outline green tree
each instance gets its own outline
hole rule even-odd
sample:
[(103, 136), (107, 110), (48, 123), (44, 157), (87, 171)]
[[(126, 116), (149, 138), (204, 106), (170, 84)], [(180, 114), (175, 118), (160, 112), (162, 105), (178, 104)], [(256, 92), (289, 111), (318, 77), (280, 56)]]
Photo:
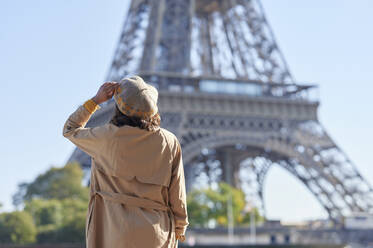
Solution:
[(44, 173), (38, 176), (33, 182), (20, 184), (18, 192), (13, 198), (14, 205), (24, 203), (24, 211), (31, 215), (36, 226), (38, 243), (84, 242), (85, 226), (85, 219), (88, 205), (89, 189), (82, 185), (83, 175), (83, 171), (78, 163), (70, 163), (60, 168), (53, 167)]
[(49, 200), (41, 199), (33, 199), (26, 202), (25, 206), (24, 211), (28, 212), (33, 218), (34, 222), (37, 227), (39, 233), (46, 230), (53, 230), (61, 226), (63, 218), (62, 213), (62, 204), (60, 200), (53, 199)]
[(33, 221), (32, 217), (29, 213), (22, 211), (15, 211), (13, 212), (0, 214), (0, 242), (3, 243), (24, 244), (35, 243), (37, 231)]
[(85, 238), (85, 228), (86, 212), (84, 211), (79, 211), (74, 214), (74, 218), (68, 218), (64, 223), (60, 229), (58, 231), (57, 238), (57, 242), (63, 242), (76, 243), (80, 242), (80, 243), (84, 242)]
[[(224, 226), (228, 226), (228, 201), (231, 196), (232, 204), (233, 220), (235, 225), (242, 226), (248, 225), (250, 222), (250, 212), (245, 210), (247, 203), (245, 200), (245, 195), (242, 191), (222, 182), (218, 186), (216, 190), (211, 188), (201, 189), (197, 189), (190, 192), (187, 197), (187, 201), (189, 220), (191, 227), (206, 227), (212, 222), (217, 225)], [(254, 211), (256, 223), (262, 221), (263, 219), (256, 208), (252, 208), (251, 211)]]
[(51, 199), (53, 200), (33, 200), (27, 203), (25, 209), (34, 213), (33, 217), (36, 219), (38, 232), (37, 239), (39, 243), (55, 243), (78, 242), (83, 242), (85, 237), (85, 220), (87, 211), (88, 203), (87, 201), (79, 199), (69, 199), (57, 200)]
[(79, 199), (65, 199), (61, 201), (62, 207), (61, 215), (63, 216), (62, 225), (66, 225), (72, 222), (77, 219), (80, 219), (81, 216), (84, 215), (84, 219), (87, 212), (88, 206), (88, 201), (83, 200)]
[(46, 172), (38, 176), (33, 182), (29, 183), (23, 183), (19, 184), (19, 188), (17, 193), (13, 197), (13, 204), (17, 206), (26, 201), (31, 200), (35, 198), (50, 199), (58, 199), (60, 200), (69, 198), (81, 199), (88, 200), (88, 188), (82, 186), (83, 172), (78, 162), (69, 163), (64, 166), (60, 168), (52, 167)]

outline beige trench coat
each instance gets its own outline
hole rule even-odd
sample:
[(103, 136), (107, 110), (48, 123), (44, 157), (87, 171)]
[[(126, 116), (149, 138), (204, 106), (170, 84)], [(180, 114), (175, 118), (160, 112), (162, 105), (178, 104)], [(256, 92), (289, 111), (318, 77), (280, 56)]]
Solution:
[(137, 127), (127, 126), (118, 127), (109, 123), (102, 126), (90, 128), (85, 126), (91, 116), (100, 106), (96, 104), (92, 107), (88, 100), (70, 115), (63, 128), (63, 136), (67, 138), (82, 150), (91, 156), (92, 165), (91, 170), (90, 199), (86, 222), (86, 244), (88, 248), (144, 248), (177, 247), (178, 239), (183, 240), (188, 222), (184, 173), (181, 147), (178, 140), (174, 134), (162, 128), (152, 132)]

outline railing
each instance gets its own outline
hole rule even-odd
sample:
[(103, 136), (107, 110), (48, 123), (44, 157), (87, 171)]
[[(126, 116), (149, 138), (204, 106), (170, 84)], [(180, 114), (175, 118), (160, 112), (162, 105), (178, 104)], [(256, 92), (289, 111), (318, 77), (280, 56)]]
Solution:
[(245, 79), (226, 79), (209, 76), (203, 77), (202, 76), (196, 77), (185, 76), (181, 74), (157, 72), (152, 73), (148, 72), (139, 73), (147, 82), (153, 84), (158, 90), (162, 90), (174, 92), (194, 93), (199, 92), (219, 94), (242, 95), (252, 97), (282, 98), (291, 99), (298, 99), (314, 101), (318, 101), (318, 89), (316, 85), (296, 84), (274, 83), (254, 81)]

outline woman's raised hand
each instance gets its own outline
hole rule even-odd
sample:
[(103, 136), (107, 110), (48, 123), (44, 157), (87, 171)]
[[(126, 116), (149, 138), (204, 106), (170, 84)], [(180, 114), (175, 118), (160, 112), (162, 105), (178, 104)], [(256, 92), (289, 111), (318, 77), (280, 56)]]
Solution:
[(106, 82), (102, 85), (101, 85), (97, 93), (92, 99), (92, 100), (98, 104), (100, 104), (112, 98), (117, 87), (119, 87), (119, 83), (115, 82)]

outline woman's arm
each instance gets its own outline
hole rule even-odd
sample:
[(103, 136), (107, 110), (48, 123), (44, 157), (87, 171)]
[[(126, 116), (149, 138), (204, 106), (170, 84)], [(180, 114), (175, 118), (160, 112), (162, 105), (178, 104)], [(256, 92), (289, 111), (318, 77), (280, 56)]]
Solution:
[(107, 82), (102, 85), (94, 97), (86, 101), (83, 105), (79, 106), (77, 110), (71, 114), (65, 123), (63, 129), (63, 136), (67, 138), (78, 147), (82, 150), (94, 158), (98, 152), (99, 152), (106, 134), (107, 133), (105, 127), (102, 126), (90, 128), (85, 128), (85, 126), (88, 121), (93, 113), (97, 110), (101, 108), (98, 104), (106, 101), (111, 98), (118, 84), (116, 83), (109, 83)]

